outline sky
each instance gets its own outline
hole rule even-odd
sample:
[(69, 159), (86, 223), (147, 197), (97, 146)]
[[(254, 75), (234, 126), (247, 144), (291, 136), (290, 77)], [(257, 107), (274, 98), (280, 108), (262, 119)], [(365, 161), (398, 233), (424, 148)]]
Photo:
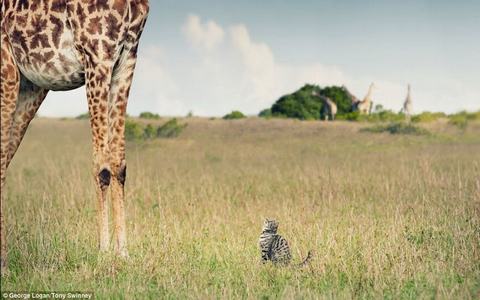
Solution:
[[(239, 110), (250, 115), (256, 115), (261, 110), (269, 107), (282, 95), (293, 92), (307, 83), (324, 86), (345, 84), (358, 99), (364, 97), (371, 82), (376, 83), (372, 96), (374, 103), (396, 111), (400, 110), (406, 96), (407, 84), (411, 84), (414, 112), (439, 111), (450, 113), (462, 110), (480, 110), (480, 0), (445, 1), (441, 0), (392, 1), (290, 0), (235, 1), (231, 0), (150, 0), (150, 14), (141, 41), (136, 69), (128, 106), (128, 114), (137, 115), (143, 111), (150, 111), (165, 116), (183, 116), (190, 112), (199, 116), (221, 116), (233, 110)], [(74, 116), (88, 111), (84, 87), (70, 92), (51, 92), (40, 109), (40, 116)]]

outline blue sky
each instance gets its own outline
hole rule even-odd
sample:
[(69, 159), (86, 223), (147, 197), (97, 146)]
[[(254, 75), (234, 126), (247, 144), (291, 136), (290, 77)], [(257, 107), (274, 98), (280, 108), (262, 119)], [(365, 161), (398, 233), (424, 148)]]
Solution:
[[(234, 109), (239, 109), (251, 115), (270, 105), (283, 94), (294, 91), (305, 83), (314, 83), (322, 85), (345, 84), (360, 98), (364, 96), (370, 82), (375, 82), (374, 101), (394, 110), (399, 110), (405, 97), (407, 83), (411, 84), (415, 112), (424, 110), (453, 112), (464, 109), (480, 110), (480, 1), (306, 1), (249, 1), (178, 1), (152, 1), (150, 14), (141, 44), (137, 68), (128, 108), (130, 114), (135, 115), (142, 111), (152, 111), (165, 115), (183, 115), (190, 111), (197, 115), (210, 116), (222, 115)], [(84, 88), (69, 92), (56, 92), (48, 96), (39, 113), (46, 116), (75, 115), (87, 110)]]

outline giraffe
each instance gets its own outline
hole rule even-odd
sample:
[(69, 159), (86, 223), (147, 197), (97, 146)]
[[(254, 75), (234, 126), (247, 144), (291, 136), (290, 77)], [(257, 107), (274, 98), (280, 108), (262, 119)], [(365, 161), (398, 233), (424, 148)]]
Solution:
[(320, 94), (316, 91), (313, 91), (312, 94), (314, 96), (320, 98), (323, 104), (322, 109), (322, 115), (324, 116), (325, 120), (329, 119), (333, 121), (337, 112), (337, 105), (330, 98)]
[(413, 106), (411, 98), (411, 87), (409, 83), (408, 85), (407, 92), (407, 96), (406, 98), (403, 106), (402, 111), (405, 115), (407, 122), (409, 122), (410, 121), (413, 109)]
[[(135, 67), (139, 40), (147, 18), (149, 7), (148, 0), (99, 0), (95, 1), (73, 0), (44, 0), (40, 1), (14, 0), (2, 0), (1, 5), (1, 170), (1, 190), (3, 191), (8, 166), (20, 144), (30, 122), (46, 96), (49, 90), (71, 90), (86, 84), (86, 95), (89, 108), (93, 150), (93, 165), (97, 202), (97, 215), (99, 242), (99, 250), (103, 252), (109, 249), (109, 233), (107, 199), (107, 193), (110, 188), (113, 215), (114, 249), (117, 255), (127, 258), (125, 213), (124, 208), (124, 186), (126, 178), (125, 144), (124, 129), (127, 101)], [(1, 271), (6, 271), (7, 256), (6, 239), (2, 199), (1, 203)]]
[(367, 93), (363, 100), (358, 102), (355, 110), (360, 112), (360, 114), (370, 114), (372, 109), (373, 103), (371, 99), (372, 91), (373, 93), (374, 83), (371, 83), (371, 84)]

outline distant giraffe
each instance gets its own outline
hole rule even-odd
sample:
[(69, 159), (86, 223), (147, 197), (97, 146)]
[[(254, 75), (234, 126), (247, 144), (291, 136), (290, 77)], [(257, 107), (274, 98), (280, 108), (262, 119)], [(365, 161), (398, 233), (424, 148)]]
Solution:
[[(99, 0), (95, 1), (75, 0), (51, 0), (33, 1), (1, 0), (1, 11), (1, 189), (3, 194), (7, 168), (21, 142), (28, 126), (49, 90), (70, 90), (86, 84), (87, 95), (93, 139), (93, 169), (96, 186), (100, 251), (106, 251), (109, 247), (109, 233), (107, 199), (107, 191), (110, 186), (112, 200), (114, 231), (114, 251), (121, 256), (127, 256), (124, 202), (124, 186), (126, 177), (125, 140), (124, 136), (127, 101), (135, 67), (139, 41), (148, 13), (148, 0)], [(1, 263), (2, 271), (6, 271), (6, 258), (7, 252), (2, 200), (1, 219)]]
[(333, 121), (334, 120), (337, 113), (337, 105), (329, 98), (320, 94), (316, 91), (315, 91), (311, 94), (314, 96), (320, 98), (323, 104), (322, 109), (322, 115), (324, 116), (325, 120), (329, 119)]
[(359, 111), (361, 115), (362, 114), (370, 114), (372, 109), (373, 103), (371, 99), (372, 94), (374, 86), (374, 82), (373, 84), (372, 82), (367, 93), (363, 100), (357, 103), (356, 107), (356, 111)]
[(403, 106), (402, 111), (405, 115), (407, 121), (410, 121), (413, 110), (413, 106), (411, 98), (411, 87), (409, 83), (408, 86), (406, 99)]

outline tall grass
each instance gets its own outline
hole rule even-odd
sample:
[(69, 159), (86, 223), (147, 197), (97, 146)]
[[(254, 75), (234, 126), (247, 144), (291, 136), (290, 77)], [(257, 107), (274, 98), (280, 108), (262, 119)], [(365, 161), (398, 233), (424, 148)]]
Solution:
[[(127, 212), (130, 259), (125, 261), (97, 253), (95, 206), (91, 156), (90, 133), (87, 121), (64, 121), (36, 119), (9, 171), (5, 201), (11, 273), (2, 280), (2, 290), (69, 290), (94, 291), (98, 299), (113, 298), (325, 298), (478, 298), (480, 291), (480, 126), (475, 122), (462, 134), (447, 124), (433, 124), (429, 130), (443, 134), (432, 136), (382, 135), (358, 131), (360, 124), (246, 119), (235, 122), (193, 119), (178, 139), (160, 139), (138, 145), (133, 142), (128, 144)], [(316, 255), (308, 268), (280, 268), (260, 264), (257, 241), (264, 216), (280, 220), (280, 233), (289, 240), (295, 260), (299, 261), (310, 249)]]

